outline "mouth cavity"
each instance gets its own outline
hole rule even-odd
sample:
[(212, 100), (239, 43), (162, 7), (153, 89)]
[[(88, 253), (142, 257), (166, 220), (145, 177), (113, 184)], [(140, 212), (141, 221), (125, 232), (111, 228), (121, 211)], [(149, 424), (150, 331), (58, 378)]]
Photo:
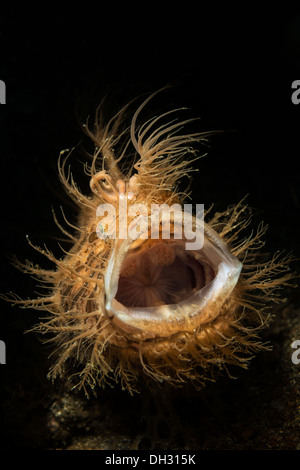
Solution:
[(146, 307), (146, 308), (172, 304), (177, 304), (186, 299), (205, 286), (215, 278), (216, 272), (204, 259), (197, 261), (189, 251), (185, 251), (181, 245), (175, 241), (151, 240), (146, 242), (136, 250), (129, 250), (121, 266), (118, 288), (115, 299), (127, 308)]
[(204, 223), (204, 239), (202, 247), (197, 250), (186, 249), (186, 238), (155, 239), (117, 240), (105, 273), (106, 313), (120, 328), (130, 331), (134, 328), (140, 330), (147, 330), (147, 337), (158, 336), (162, 321), (170, 332), (180, 331), (184, 323), (188, 329), (194, 328), (196, 316), (198, 323), (204, 323), (219, 315), (219, 308), (226, 300), (234, 288), (238, 280), (242, 266), (237, 258), (233, 256), (214, 230)]

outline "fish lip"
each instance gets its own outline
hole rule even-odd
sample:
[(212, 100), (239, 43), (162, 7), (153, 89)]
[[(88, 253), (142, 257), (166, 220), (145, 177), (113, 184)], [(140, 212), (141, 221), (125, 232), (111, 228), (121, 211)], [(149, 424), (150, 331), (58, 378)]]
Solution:
[(215, 277), (203, 287), (187, 298), (177, 304), (168, 304), (155, 307), (126, 307), (115, 298), (118, 288), (118, 283), (122, 264), (130, 247), (136, 240), (129, 237), (124, 240), (116, 239), (114, 248), (108, 263), (104, 278), (104, 283), (106, 298), (105, 308), (107, 317), (111, 319), (115, 326), (125, 333), (136, 334), (142, 339), (154, 338), (163, 334), (170, 334), (185, 330), (192, 330), (213, 320), (219, 315), (221, 307), (230, 295), (237, 283), (242, 269), (242, 264), (230, 251), (215, 231), (204, 222), (204, 247), (197, 252), (193, 253), (196, 259), (203, 248), (214, 258), (217, 267)]

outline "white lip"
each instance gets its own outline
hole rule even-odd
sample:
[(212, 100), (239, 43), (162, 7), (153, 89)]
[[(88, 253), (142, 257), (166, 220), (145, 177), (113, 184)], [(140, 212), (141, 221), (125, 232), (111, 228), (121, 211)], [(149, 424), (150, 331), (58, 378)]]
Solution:
[[(242, 267), (238, 259), (231, 254), (216, 232), (204, 222), (204, 241), (202, 249), (190, 252), (196, 261), (205, 257), (216, 274), (214, 278), (203, 287), (177, 304), (170, 304), (152, 307), (127, 307), (120, 303), (115, 297), (117, 293), (121, 267), (128, 251), (134, 242), (143, 243), (143, 240), (135, 240), (129, 237), (124, 240), (116, 240), (114, 248), (106, 269), (104, 281), (106, 297), (106, 313), (119, 328), (131, 333), (140, 332), (142, 338), (156, 337), (166, 333), (173, 333), (180, 331), (193, 329), (198, 325), (213, 319), (218, 316), (222, 305), (229, 296), (237, 283)], [(182, 250), (186, 240), (176, 240), (176, 247)]]

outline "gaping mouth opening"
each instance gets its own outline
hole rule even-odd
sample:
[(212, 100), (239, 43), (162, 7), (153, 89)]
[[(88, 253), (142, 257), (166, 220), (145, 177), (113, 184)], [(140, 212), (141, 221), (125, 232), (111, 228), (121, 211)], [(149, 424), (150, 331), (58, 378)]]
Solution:
[(136, 248), (132, 247), (129, 249), (121, 266), (117, 292), (115, 298), (119, 302), (127, 308), (146, 307), (157, 307), (163, 305), (177, 304), (185, 300), (190, 297), (209, 283), (215, 278), (217, 272), (214, 267), (210, 266), (209, 261), (203, 257), (196, 258), (192, 251), (187, 250), (181, 240), (148, 240)]
[(140, 337), (146, 338), (154, 337), (161, 334), (161, 321), (170, 333), (194, 328), (195, 323), (203, 324), (217, 316), (218, 310), (226, 300), (237, 283), (242, 266), (238, 259), (231, 254), (226, 246), (214, 231), (204, 223), (204, 234), (202, 248), (192, 249), (187, 248), (187, 238), (177, 239), (173, 234), (170, 239), (157, 238), (117, 240), (105, 273), (106, 313), (122, 330), (130, 331), (139, 331)]

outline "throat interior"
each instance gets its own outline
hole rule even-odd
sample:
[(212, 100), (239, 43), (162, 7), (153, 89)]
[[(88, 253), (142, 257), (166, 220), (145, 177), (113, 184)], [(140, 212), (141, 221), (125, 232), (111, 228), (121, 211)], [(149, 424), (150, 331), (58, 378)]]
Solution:
[(169, 304), (176, 304), (184, 300), (203, 287), (212, 280), (215, 274), (205, 260), (196, 260), (191, 251), (186, 251), (182, 245), (176, 244), (175, 240), (169, 241), (155, 240), (151, 240), (146, 242), (136, 250), (129, 251), (124, 260), (121, 269), (116, 297), (118, 301), (128, 308), (141, 307), (154, 307)]

